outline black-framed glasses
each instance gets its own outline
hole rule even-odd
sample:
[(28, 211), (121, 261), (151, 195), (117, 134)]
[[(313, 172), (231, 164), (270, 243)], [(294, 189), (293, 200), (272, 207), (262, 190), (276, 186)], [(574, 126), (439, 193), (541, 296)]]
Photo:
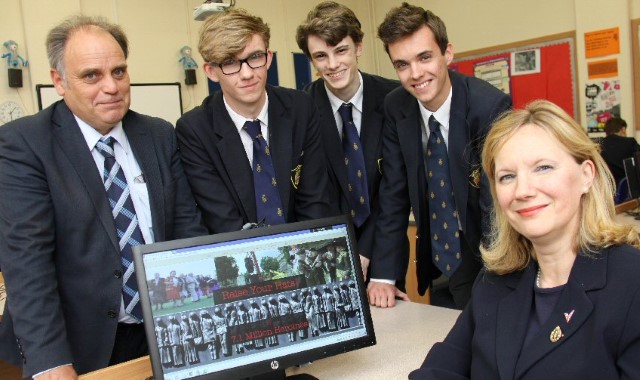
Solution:
[(243, 63), (246, 63), (250, 68), (255, 69), (262, 67), (266, 65), (267, 61), (268, 52), (258, 52), (252, 54), (248, 57), (244, 59), (236, 60), (238, 59), (230, 59), (225, 61), (221, 63), (217, 63), (209, 62), (210, 65), (218, 66), (221, 70), (223, 74), (228, 75), (234, 74), (240, 72)]

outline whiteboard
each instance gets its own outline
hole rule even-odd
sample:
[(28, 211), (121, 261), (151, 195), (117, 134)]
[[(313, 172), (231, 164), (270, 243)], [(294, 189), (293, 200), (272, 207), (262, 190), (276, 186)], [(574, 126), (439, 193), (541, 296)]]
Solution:
[[(173, 83), (153, 83), (131, 84), (131, 109), (139, 113), (161, 118), (169, 122), (175, 126), (176, 121), (181, 117), (182, 113), (181, 84), (178, 82)], [(47, 85), (37, 84), (36, 88), (39, 110), (46, 108), (58, 100), (63, 98), (57, 94), (54, 85)]]

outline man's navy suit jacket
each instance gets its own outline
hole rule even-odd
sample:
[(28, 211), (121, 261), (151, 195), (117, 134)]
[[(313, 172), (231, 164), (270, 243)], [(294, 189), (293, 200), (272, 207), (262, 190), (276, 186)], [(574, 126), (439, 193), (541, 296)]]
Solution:
[[(120, 249), (114, 221), (102, 178), (75, 118), (64, 102), (60, 101), (37, 114), (19, 119), (0, 128), (0, 250), (0, 266), (5, 279), (8, 297), (4, 315), (0, 325), (0, 358), (23, 368), (23, 375), (28, 376), (65, 364), (72, 364), (79, 374), (108, 366), (114, 344), (122, 293), (122, 269)], [(122, 120), (123, 128), (138, 163), (144, 175), (150, 200), (152, 226), (155, 242), (206, 234), (182, 169), (173, 128), (168, 122), (129, 111)]]

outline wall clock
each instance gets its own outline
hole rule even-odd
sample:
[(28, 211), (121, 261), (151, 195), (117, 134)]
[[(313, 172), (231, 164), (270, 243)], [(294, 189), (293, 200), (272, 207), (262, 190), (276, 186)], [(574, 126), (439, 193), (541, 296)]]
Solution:
[(21, 107), (17, 102), (13, 101), (5, 101), (0, 104), (0, 125), (4, 124), (17, 119), (24, 116), (24, 112)]

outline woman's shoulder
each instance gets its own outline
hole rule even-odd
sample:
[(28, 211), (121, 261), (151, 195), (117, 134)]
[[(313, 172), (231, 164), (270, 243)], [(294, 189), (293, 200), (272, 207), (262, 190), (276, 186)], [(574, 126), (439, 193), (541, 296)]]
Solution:
[(640, 249), (630, 245), (624, 244), (620, 245), (615, 245), (601, 251), (600, 254), (605, 255), (609, 261), (610, 265), (616, 265), (629, 266), (629, 269), (637, 270), (640, 265)]
[(637, 275), (640, 273), (640, 249), (630, 245), (623, 244), (621, 245), (613, 246), (601, 252), (601, 254), (606, 255), (610, 273), (618, 274), (622, 275), (626, 273), (640, 280), (640, 276)]
[(572, 273), (572, 277), (575, 283), (586, 290), (607, 292), (634, 297), (640, 289), (640, 250), (630, 245), (622, 244), (604, 248), (597, 252), (587, 254), (583, 253), (579, 256), (575, 264)]
[(493, 283), (501, 283), (517, 281), (528, 271), (534, 270), (535, 263), (531, 263), (521, 270), (517, 270), (509, 273), (501, 274), (496, 273), (485, 268), (482, 269), (477, 277), (476, 282)]
[(532, 278), (533, 274), (528, 274), (528, 272), (534, 272), (533, 265), (530, 265), (522, 270), (504, 274), (498, 274), (483, 268), (480, 272), (475, 281), (473, 290), (474, 294), (478, 293), (483, 295), (482, 298), (489, 297), (500, 297), (511, 292), (516, 288), (517, 288), (524, 275), (524, 277), (528, 276)]

